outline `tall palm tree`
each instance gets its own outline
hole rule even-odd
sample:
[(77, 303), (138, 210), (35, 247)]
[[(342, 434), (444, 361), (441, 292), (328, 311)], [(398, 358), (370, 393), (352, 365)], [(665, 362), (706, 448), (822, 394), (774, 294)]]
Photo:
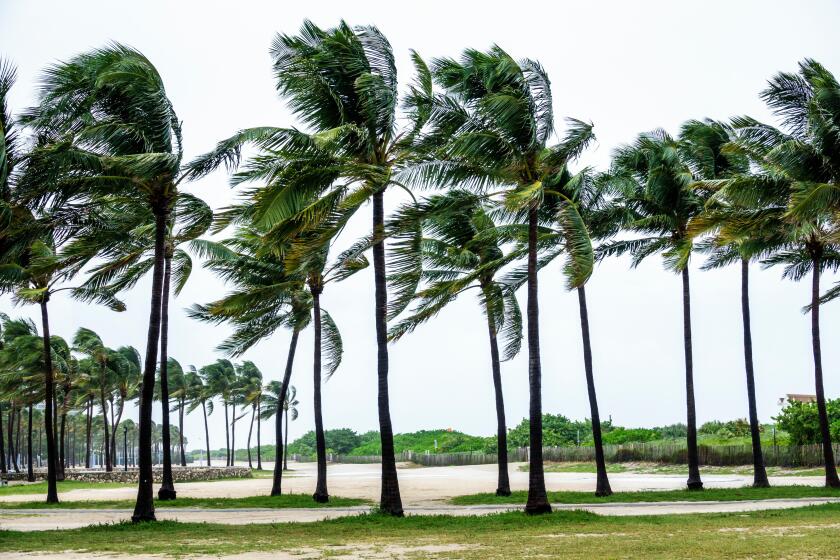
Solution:
[(220, 397), (225, 413), (225, 426), (226, 466), (232, 466), (232, 454), (230, 446), (229, 421), (229, 417), (228, 408), (231, 402), (231, 395), (234, 389), (235, 377), (235, 368), (232, 362), (226, 359), (218, 359), (214, 363), (204, 366), (200, 370), (200, 374), (204, 380), (209, 395)]
[(364, 202), (373, 201), (372, 235), (362, 244), (373, 250), (379, 422), (382, 447), (382, 486), (380, 510), (400, 517), (402, 509), (394, 452), (388, 385), (387, 323), (410, 299), (417, 281), (408, 277), (394, 288), (396, 294), (389, 308), (386, 277), (384, 194), (392, 186), (404, 187), (392, 175), (413, 156), (413, 142), (429, 115), (431, 79), (427, 68), (415, 54), (413, 58), (420, 77), (404, 99), (407, 126), (399, 131), (397, 71), (391, 46), (381, 32), (373, 26), (351, 27), (343, 21), (335, 28), (323, 29), (306, 20), (298, 36), (277, 35), (271, 49), (278, 89), (293, 111), (312, 131), (311, 135), (292, 128), (264, 127), (244, 130), (219, 144), (216, 150), (192, 162), (193, 175), (203, 175), (223, 164), (237, 166), (243, 145), (250, 143), (267, 152), (279, 172), (264, 176), (259, 165), (251, 175), (246, 168), (240, 179), (271, 178), (271, 185), (260, 194), (253, 210), (259, 227), (267, 229), (290, 216), (285, 205), (294, 200), (286, 195), (293, 191), (296, 197), (316, 193), (317, 201), (296, 225), (304, 229), (320, 223), (326, 239), (332, 238)]
[(299, 411), (297, 407), (300, 403), (296, 396), (297, 391), (295, 386), (290, 386), (283, 404), (283, 413), (285, 417), (285, 433), (283, 439), (283, 469), (288, 471), (288, 447), (289, 439), (288, 432), (291, 421), (296, 421), (299, 415)]
[(702, 269), (707, 270), (739, 262), (741, 271), (741, 303), (748, 406), (754, 470), (753, 487), (769, 487), (761, 443), (759, 421), (756, 402), (749, 292), (749, 263), (779, 243), (777, 225), (771, 211), (756, 202), (748, 206), (733, 203), (726, 195), (750, 172), (748, 159), (732, 147), (733, 129), (727, 124), (707, 119), (703, 121), (692, 120), (685, 123), (680, 134), (682, 151), (698, 180), (697, 188), (715, 191), (706, 203), (703, 213), (691, 220), (688, 231), (693, 235), (707, 233), (713, 234), (702, 246), (710, 254)]
[(187, 400), (191, 388), (189, 379), (178, 361), (170, 357), (168, 360), (167, 371), (172, 389), (169, 396), (174, 399), (176, 403), (173, 409), (178, 412), (178, 422), (179, 440), (178, 444), (179, 452), (179, 462), (182, 467), (186, 467), (186, 460), (184, 438), (184, 417)]
[(98, 394), (103, 423), (104, 453), (104, 462), (106, 471), (113, 471), (112, 447), (110, 441), (111, 428), (108, 419), (108, 408), (106, 402), (106, 395), (112, 391), (114, 383), (111, 359), (114, 353), (104, 345), (99, 335), (90, 329), (80, 327), (74, 336), (73, 343), (74, 349), (88, 357), (96, 366), (95, 376), (98, 387)]
[(161, 303), (163, 285), (166, 232), (177, 191), (181, 157), (181, 134), (180, 123), (166, 94), (160, 74), (151, 62), (139, 52), (119, 44), (111, 44), (51, 67), (44, 75), (38, 106), (30, 111), (27, 120), (36, 130), (65, 132), (72, 131), (73, 145), (57, 144), (54, 152), (65, 155), (78, 172), (65, 182), (51, 185), (42, 195), (45, 200), (76, 200), (91, 204), (104, 195), (117, 193), (126, 198), (144, 202), (154, 215), (155, 233), (151, 307), (140, 400), (139, 445), (139, 483), (133, 521), (155, 520), (152, 494), (151, 415), (158, 346), (161, 328)]
[(840, 176), (836, 162), (840, 156), (840, 144), (837, 133), (840, 122), (840, 84), (826, 68), (814, 60), (806, 59), (801, 62), (797, 73), (780, 73), (770, 80), (761, 97), (783, 124), (782, 131), (747, 117), (733, 119), (733, 125), (738, 131), (737, 145), (757, 164), (761, 172), (741, 189), (748, 197), (758, 189), (765, 196), (776, 198), (775, 210), (786, 208), (779, 223), (784, 242), (775, 247), (774, 254), (765, 260), (765, 265), (785, 264), (784, 276), (798, 281), (811, 273), (811, 301), (807, 308), (810, 312), (816, 397), (827, 487), (840, 487), (833, 451), (824, 391), (820, 328), (820, 278), (823, 271), (840, 267), (840, 254), (838, 216), (840, 209), (840, 191), (837, 186)]
[(687, 487), (691, 490), (699, 490), (704, 487), (700, 476), (693, 375), (693, 359), (691, 326), (689, 261), (695, 243), (688, 231), (689, 221), (703, 211), (704, 194), (692, 188), (695, 179), (681, 149), (680, 142), (661, 129), (639, 136), (633, 144), (620, 147), (614, 154), (611, 172), (611, 181), (623, 194), (623, 202), (632, 216), (626, 225), (626, 230), (646, 235), (641, 238), (620, 240), (602, 245), (599, 249), (600, 256), (631, 253), (633, 267), (652, 254), (663, 253), (666, 269), (682, 274), (683, 329), (687, 420), (687, 451), (689, 472)]
[(253, 468), (251, 449), (251, 443), (254, 424), (257, 415), (259, 398), (262, 392), (262, 373), (256, 365), (251, 361), (245, 361), (237, 366), (237, 374), (240, 380), (239, 387), (244, 416), (246, 407), (251, 407), (251, 417), (246, 447), (248, 459), (249, 468)]
[[(452, 190), (445, 194), (432, 196), (415, 205), (408, 205), (394, 218), (395, 222), (421, 220), (426, 233), (420, 244), (424, 284), (416, 296), (419, 301), (409, 316), (392, 327), (388, 337), (392, 340), (398, 339), (434, 317), (462, 293), (471, 289), (477, 289), (480, 303), (486, 318), (490, 345), (491, 369), (494, 389), (497, 424), (498, 476), (496, 495), (507, 496), (511, 495), (507, 459), (507, 432), (501, 374), (501, 361), (513, 358), (520, 350), (522, 335), (521, 314), (514, 292), (495, 278), (500, 269), (521, 256), (521, 252), (503, 252), (501, 238), (491, 217), (487, 203), (478, 196), (463, 190)], [(500, 357), (498, 339), (500, 335), (505, 339), (504, 356)]]
[[(527, 336), (529, 356), (529, 414), (530, 420), (529, 489), (526, 513), (537, 514), (551, 511), (545, 488), (542, 452), (542, 373), (540, 355), (537, 268), (539, 213), (545, 183), (571, 160), (575, 159), (593, 138), (591, 125), (573, 120), (566, 135), (555, 147), (548, 145), (555, 130), (550, 82), (540, 63), (527, 59), (518, 62), (496, 45), (487, 52), (467, 49), (459, 60), (446, 58), (433, 61), (434, 80), (445, 90), (445, 95), (435, 98), (432, 125), (420, 143), (426, 153), (425, 160), (409, 169), (405, 176), (406, 181), (428, 186), (466, 185), (486, 195), (503, 194), (504, 207), (527, 220)], [(573, 204), (566, 204), (558, 218), (565, 224), (564, 231), (569, 239), (569, 264), (566, 268), (572, 287), (586, 282), (593, 266), (593, 255), (590, 241)], [(491, 187), (499, 188), (498, 193), (488, 192)]]
[[(568, 248), (563, 222), (555, 219), (566, 204), (575, 205), (591, 239), (604, 242), (616, 234), (626, 219), (626, 213), (621, 205), (615, 203), (613, 191), (603, 177), (594, 173), (590, 168), (585, 168), (574, 174), (567, 168), (555, 174), (547, 183), (546, 192), (540, 212), (541, 221), (545, 224), (539, 234), (538, 243), (544, 250), (537, 263), (538, 270), (566, 255)], [(590, 325), (585, 286), (582, 284), (576, 288), (580, 316), (585, 375), (589, 400), (596, 468), (596, 496), (610, 496), (612, 492), (607, 472), (602, 440), (601, 423), (596, 391), (590, 335)], [(517, 288), (527, 281), (527, 267), (518, 267), (505, 277), (504, 282), (512, 288)]]

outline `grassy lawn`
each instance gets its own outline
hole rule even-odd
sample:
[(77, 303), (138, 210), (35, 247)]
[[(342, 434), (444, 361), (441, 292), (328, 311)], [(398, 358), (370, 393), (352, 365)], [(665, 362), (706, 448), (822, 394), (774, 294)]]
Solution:
[(561, 557), (575, 559), (607, 558), (686, 559), (731, 558), (767, 559), (771, 558), (808, 559), (836, 557), (840, 505), (832, 504), (813, 507), (752, 513), (633, 517), (603, 517), (583, 512), (562, 512), (536, 517), (515, 513), (468, 517), (416, 516), (398, 519), (372, 514), (313, 523), (239, 526), (166, 522), (137, 525), (102, 525), (73, 530), (38, 532), (0, 531), (0, 552), (37, 552), (123, 553), (144, 556), (155, 554), (172, 557), (278, 551), (308, 557), (385, 557), (491, 559)]
[[(351, 498), (331, 497), (329, 503), (323, 504), (315, 502), (310, 495), (300, 494), (285, 494), (277, 497), (265, 496), (253, 496), (238, 498), (179, 498), (175, 500), (154, 502), (157, 508), (199, 508), (222, 509), (251, 508), (298, 508), (321, 507), (342, 507), (369, 504), (367, 500)], [(135, 500), (130, 500), (67, 501), (63, 501), (58, 504), (48, 504), (43, 501), (21, 502), (6, 502), (0, 503), (0, 509), (134, 509)]]
[[(58, 492), (66, 492), (71, 490), (82, 489), (119, 488), (128, 487), (135, 487), (136, 483), (96, 482), (68, 481), (57, 482)], [(0, 487), (0, 496), (12, 495), (35, 494), (41, 494), (46, 495), (47, 489), (47, 483), (45, 482), (39, 482), (20, 484), (12, 484)]]
[[(687, 475), (687, 465), (674, 465), (654, 463), (611, 463), (606, 465), (608, 473), (655, 474), (662, 474)], [(590, 462), (546, 462), (544, 467), (546, 472), (573, 473), (596, 473), (595, 464)], [(768, 476), (820, 476), (824, 474), (824, 468), (795, 468), (767, 467)], [(702, 474), (729, 474), (752, 475), (752, 466), (746, 466), (721, 467), (705, 466), (700, 469)], [(529, 465), (519, 465), (518, 470), (526, 473), (529, 469)]]
[[(769, 488), (758, 488), (746, 487), (726, 489), (707, 489), (702, 491), (670, 490), (619, 492), (604, 498), (595, 497), (592, 492), (568, 491), (548, 492), (551, 503), (566, 503), (571, 504), (600, 503), (655, 502), (684, 501), (723, 501), (823, 497), (840, 497), (840, 489), (805, 486), (778, 486)], [(458, 505), (497, 504), (509, 504), (526, 503), (527, 491), (514, 491), (510, 497), (501, 497), (488, 493), (458, 496), (451, 499), (450, 503)]]

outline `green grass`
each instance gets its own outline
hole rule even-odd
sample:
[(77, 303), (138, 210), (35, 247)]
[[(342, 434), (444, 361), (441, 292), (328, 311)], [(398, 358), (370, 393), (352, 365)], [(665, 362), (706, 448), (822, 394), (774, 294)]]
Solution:
[[(706, 489), (702, 491), (670, 490), (617, 492), (608, 497), (597, 498), (592, 492), (570, 491), (548, 492), (548, 498), (553, 503), (579, 504), (598, 503), (658, 502), (681, 501), (726, 501), (823, 497), (833, 497), (840, 498), (840, 489), (806, 486), (779, 486), (768, 488), (754, 488), (750, 487)], [(458, 505), (496, 504), (524, 504), (527, 499), (527, 491), (514, 491), (510, 497), (501, 497), (491, 493), (484, 493), (454, 497), (449, 502)]]
[(597, 558), (692, 559), (811, 559), (836, 557), (840, 505), (831, 504), (814, 507), (749, 513), (634, 517), (603, 517), (584, 512), (563, 512), (533, 517), (517, 512), (485, 516), (458, 517), (442, 516), (412, 516), (401, 519), (372, 514), (312, 523), (294, 523), (279, 525), (223, 525), (168, 522), (90, 526), (82, 529), (41, 532), (0, 531), (0, 552), (84, 553), (121, 553), (145, 556), (183, 557), (189, 555), (222, 555), (261, 551), (313, 557), (373, 557), (450, 558), (489, 560), (514, 558), (550, 558), (587, 559)]
[[(687, 475), (687, 466), (667, 464), (634, 462), (635, 463), (607, 463), (607, 473), (656, 474)], [(576, 473), (596, 473), (595, 464), (591, 462), (546, 462), (544, 466), (545, 472)], [(825, 471), (821, 468), (797, 468), (767, 467), (768, 476), (821, 476)], [(742, 466), (723, 467), (705, 466), (701, 467), (701, 474), (724, 474), (751, 475), (753, 467), (749, 465)], [(519, 466), (518, 470), (525, 472), (529, 471), (529, 466), (525, 464)]]
[[(156, 508), (197, 508), (220, 509), (255, 508), (299, 508), (322, 507), (343, 507), (370, 504), (367, 500), (353, 498), (331, 497), (329, 503), (323, 504), (315, 502), (310, 495), (300, 494), (285, 494), (277, 497), (265, 496), (253, 496), (238, 498), (191, 498), (187, 497), (169, 501), (155, 501)], [(43, 501), (21, 502), (0, 502), (0, 509), (10, 510), (15, 509), (133, 509), (135, 500), (126, 500), (68, 501), (62, 501), (58, 504), (48, 504)]]
[[(57, 482), (58, 492), (66, 492), (71, 490), (84, 489), (119, 488), (136, 486), (136, 483), (96, 482), (69, 481)], [(0, 496), (13, 495), (36, 494), (42, 494), (46, 495), (47, 489), (47, 482), (40, 482), (20, 484), (12, 484), (0, 487)]]

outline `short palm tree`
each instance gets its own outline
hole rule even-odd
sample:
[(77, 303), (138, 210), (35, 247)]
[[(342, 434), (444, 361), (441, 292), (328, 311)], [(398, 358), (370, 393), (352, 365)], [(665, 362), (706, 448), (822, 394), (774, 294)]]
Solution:
[(840, 172), (834, 162), (840, 157), (840, 145), (837, 141), (837, 131), (840, 120), (840, 84), (826, 68), (814, 60), (806, 59), (800, 63), (798, 73), (780, 73), (771, 80), (761, 96), (784, 126), (781, 130), (746, 117), (734, 119), (733, 126), (738, 130), (737, 145), (762, 171), (741, 188), (744, 197), (754, 198), (757, 193), (776, 200), (773, 209), (786, 209), (778, 222), (783, 241), (764, 262), (771, 265), (785, 265), (784, 276), (798, 281), (810, 273), (812, 278), (810, 310), (816, 397), (827, 487), (840, 487), (833, 451), (824, 391), (820, 328), (820, 280), (822, 271), (840, 268), (840, 228), (837, 221), (840, 208)]
[(285, 417), (285, 433), (283, 439), (283, 469), (288, 471), (288, 445), (289, 441), (288, 432), (291, 421), (296, 421), (299, 415), (298, 406), (300, 403), (296, 396), (297, 391), (295, 386), (290, 386), (283, 404), (283, 413)]
[[(521, 313), (513, 290), (495, 278), (500, 269), (521, 256), (521, 252), (504, 252), (498, 231), (490, 215), (491, 210), (482, 198), (467, 191), (453, 189), (445, 194), (430, 197), (415, 205), (408, 205), (392, 220), (396, 222), (420, 220), (426, 233), (419, 245), (423, 262), (423, 284), (416, 297), (419, 301), (409, 316), (392, 327), (388, 338), (396, 340), (433, 318), (462, 293), (471, 289), (477, 289), (480, 303), (486, 318), (490, 345), (491, 370), (495, 396), (497, 427), (498, 476), (496, 495), (507, 496), (511, 495), (507, 459), (507, 432), (501, 374), (501, 361), (513, 358), (520, 350), (522, 335)], [(504, 339), (504, 354), (500, 356), (498, 340), (501, 335)]]
[(179, 447), (180, 463), (181, 467), (186, 467), (186, 460), (184, 440), (184, 417), (186, 406), (186, 402), (191, 388), (186, 374), (178, 361), (170, 357), (167, 361), (167, 371), (169, 378), (169, 382), (172, 389), (169, 395), (176, 403), (173, 410), (178, 412)]
[(204, 366), (200, 370), (200, 374), (205, 381), (206, 388), (209, 395), (220, 397), (225, 413), (225, 428), (226, 466), (231, 466), (233, 463), (233, 456), (230, 443), (229, 424), (229, 417), (228, 408), (232, 400), (232, 394), (235, 387), (235, 368), (232, 362), (226, 359), (218, 359), (214, 363)]
[(207, 466), (211, 466), (211, 462), (209, 432), (207, 417), (214, 411), (213, 398), (213, 388), (205, 370), (199, 371), (193, 366), (190, 366), (185, 376), (185, 380), (187, 399), (187, 413), (191, 413), (199, 406), (201, 406), (205, 433), (206, 455)]
[(104, 463), (107, 472), (113, 470), (113, 459), (111, 455), (112, 449), (110, 441), (110, 435), (111, 429), (108, 418), (108, 412), (106, 395), (111, 393), (114, 383), (112, 365), (112, 357), (115, 353), (105, 346), (98, 334), (88, 328), (80, 328), (74, 336), (73, 343), (74, 349), (92, 361), (96, 369), (94, 373), (98, 387), (98, 395), (103, 423), (104, 453)]
[[(239, 356), (259, 341), (272, 335), (281, 327), (291, 328), (292, 332), (280, 394), (285, 394), (289, 384), (300, 331), (308, 325), (311, 318), (311, 297), (306, 290), (302, 276), (287, 274), (284, 259), (275, 253), (263, 251), (262, 233), (248, 228), (239, 228), (232, 237), (222, 242), (196, 241), (192, 246), (199, 255), (209, 258), (203, 265), (234, 286), (234, 290), (221, 299), (206, 305), (194, 305), (189, 312), (193, 318), (212, 323), (230, 322), (235, 332), (218, 348), (232, 356)], [(271, 496), (282, 494), (282, 466), (275, 463)], [(275, 416), (275, 441), (282, 441), (282, 413)]]
[(643, 234), (641, 238), (619, 240), (602, 245), (599, 249), (600, 256), (631, 253), (633, 267), (649, 256), (660, 252), (663, 256), (666, 268), (682, 275), (683, 327), (687, 422), (688, 490), (701, 490), (703, 485), (700, 475), (693, 374), (693, 358), (691, 324), (689, 259), (694, 248), (693, 239), (687, 230), (690, 220), (702, 212), (704, 203), (703, 193), (693, 188), (695, 179), (681, 149), (680, 142), (661, 129), (639, 136), (633, 144), (620, 147), (615, 153), (610, 173), (613, 185), (622, 193), (623, 203), (631, 216), (625, 226), (628, 231)]
[[(437, 97), (432, 112), (432, 123), (419, 143), (425, 155), (423, 161), (411, 166), (404, 176), (407, 182), (431, 187), (466, 185), (486, 195), (494, 194), (489, 189), (496, 186), (504, 196), (504, 207), (527, 220), (527, 334), (529, 357), (530, 428), (529, 491), (526, 512), (535, 514), (552, 511), (546, 495), (542, 453), (542, 371), (540, 357), (537, 270), (539, 211), (546, 182), (580, 154), (593, 138), (591, 126), (574, 120), (565, 137), (555, 147), (549, 144), (554, 132), (554, 118), (550, 82), (543, 68), (534, 60), (517, 61), (496, 45), (487, 52), (467, 49), (459, 60), (440, 59), (433, 62), (434, 79), (445, 91), (445, 95)], [(566, 204), (559, 216), (569, 240), (569, 264), (565, 269), (574, 287), (586, 282), (593, 266), (593, 255), (589, 238), (573, 204)]]
[(251, 443), (254, 424), (257, 415), (259, 399), (262, 392), (262, 382), (263, 378), (262, 373), (256, 365), (251, 361), (245, 361), (236, 366), (239, 379), (239, 384), (238, 388), (240, 395), (243, 408), (251, 407), (251, 417), (246, 447), (248, 459), (249, 468), (253, 468), (251, 449)]

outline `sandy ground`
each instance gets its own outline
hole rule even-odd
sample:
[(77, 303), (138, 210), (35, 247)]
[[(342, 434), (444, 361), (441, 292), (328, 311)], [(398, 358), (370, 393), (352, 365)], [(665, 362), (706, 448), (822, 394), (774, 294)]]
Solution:
[[(519, 508), (502, 506), (453, 506), (445, 504), (445, 499), (458, 495), (494, 491), (497, 473), (495, 465), (422, 468), (401, 468), (399, 473), (402, 498), (408, 514), (425, 514), (474, 515), (500, 512)], [(368, 510), (366, 506), (340, 508), (260, 509), (222, 510), (184, 508), (157, 509), (157, 518), (193, 522), (208, 522), (234, 524), (250, 523), (305, 522), (358, 514)], [(758, 509), (778, 509), (816, 504), (835, 500), (830, 498), (770, 500), (739, 502), (650, 503), (567, 505), (557, 505), (555, 509), (584, 509), (606, 515), (645, 515), (750, 511)], [(2, 502), (32, 501), (39, 498), (34, 495), (0, 496), (0, 529), (24, 530), (68, 529), (94, 524), (122, 521), (131, 517), (129, 510), (2, 510)], [(379, 500), (379, 465), (340, 465), (329, 466), (329, 488), (332, 495)], [(178, 497), (242, 497), (269, 493), (272, 480), (255, 478), (178, 484)], [(648, 475), (617, 473), (609, 475), (612, 487), (616, 491), (660, 490), (683, 488), (685, 478), (681, 475)], [(548, 490), (575, 490), (594, 491), (596, 475), (585, 473), (545, 473)], [(315, 464), (294, 464), (291, 476), (284, 477), (284, 491), (309, 494), (315, 490)], [(62, 493), (59, 498), (66, 500), (134, 499), (135, 488), (78, 489)], [(703, 480), (707, 487), (737, 487), (749, 484), (752, 477), (741, 475), (706, 475)], [(775, 485), (805, 484), (822, 485), (822, 477), (773, 477), (770, 482)], [(509, 470), (513, 490), (526, 490), (528, 473), (519, 471), (515, 463)]]
[[(439, 505), (453, 496), (495, 491), (497, 478), (497, 466), (490, 465), (413, 468), (399, 468), (399, 482), (404, 505), (409, 506)], [(328, 466), (328, 482), (330, 495), (378, 500), (380, 493), (380, 465), (333, 464)], [(176, 484), (178, 497), (244, 497), (269, 493), (272, 480), (268, 478), (253, 478)], [(683, 488), (686, 476), (680, 475), (614, 473), (609, 475), (613, 491), (663, 490)], [(316, 465), (312, 463), (294, 463), (283, 479), (283, 492), (311, 494), (315, 487)], [(595, 473), (545, 473), (546, 483), (548, 491), (561, 490), (595, 491)], [(137, 491), (132, 487), (120, 488), (82, 489), (60, 493), (60, 498), (69, 501), (134, 499)], [(705, 487), (713, 488), (746, 486), (753, 481), (750, 475), (703, 475)], [(821, 476), (807, 477), (769, 477), (772, 485), (821, 485), (825, 482)], [(529, 473), (518, 471), (519, 463), (510, 464), (509, 475), (512, 490), (527, 490)], [(0, 502), (32, 501), (39, 498), (32, 494), (0, 496)]]

